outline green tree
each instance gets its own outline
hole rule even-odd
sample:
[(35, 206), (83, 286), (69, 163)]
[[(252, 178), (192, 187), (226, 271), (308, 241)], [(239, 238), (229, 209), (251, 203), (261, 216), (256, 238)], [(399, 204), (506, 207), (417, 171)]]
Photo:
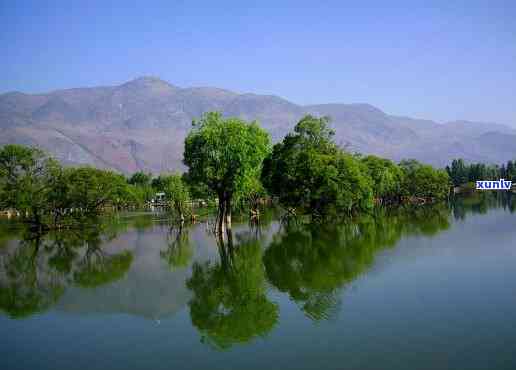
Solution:
[(178, 174), (173, 174), (163, 178), (163, 190), (165, 193), (166, 199), (170, 202), (173, 209), (177, 214), (182, 222), (184, 221), (186, 213), (190, 211), (190, 207), (189, 205), (190, 197), (189, 190), (187, 184), (183, 180), (182, 176)]
[(431, 166), (412, 161), (410, 162), (402, 162), (399, 163), (404, 172), (402, 187), (403, 195), (415, 197), (440, 200), (444, 199), (449, 195), (451, 182), (448, 173), (444, 170), (431, 168)]
[(39, 225), (43, 224), (43, 217), (52, 210), (50, 199), (51, 194), (55, 185), (55, 181), (60, 178), (61, 168), (58, 163), (47, 155), (42, 151), (36, 148), (31, 148), (18, 145), (6, 145), (0, 151), (0, 208), (12, 208), (18, 210), (29, 221)]
[(253, 179), (259, 176), (263, 160), (270, 151), (270, 138), (268, 133), (255, 122), (249, 123), (236, 118), (224, 119), (220, 113), (212, 112), (204, 115), (199, 122), (194, 122), (194, 127), (185, 140), (184, 162), (188, 169), (188, 177), (190, 182), (196, 182), (200, 184), (205, 184), (210, 191), (217, 195), (219, 204), (218, 218), (219, 230), (224, 223), (231, 227), (231, 212), (233, 199), (246, 193), (253, 182)]
[(463, 159), (454, 159), (452, 162), (451, 167), (447, 167), (447, 171), (454, 186), (459, 186), (464, 184), (471, 180), (469, 178), (470, 168), (464, 163)]
[(129, 184), (139, 186), (147, 186), (151, 185), (151, 183), (152, 175), (141, 171), (137, 171), (139, 172), (134, 173), (127, 181)]
[(123, 176), (110, 171), (102, 170), (90, 167), (80, 167), (78, 168), (69, 168), (65, 169), (63, 178), (66, 183), (65, 194), (62, 196), (66, 197), (68, 205), (74, 208), (74, 213), (78, 215), (95, 216), (101, 212), (104, 206), (116, 206), (123, 202), (127, 197), (127, 187)]
[(373, 182), (373, 191), (375, 197), (381, 200), (387, 200), (396, 198), (401, 195), (401, 187), (403, 180), (403, 172), (399, 166), (398, 166), (390, 160), (370, 155), (362, 158), (362, 163), (364, 163)]
[(328, 127), (329, 121), (328, 117), (318, 118), (311, 116), (305, 116), (296, 126), (293, 133), (288, 134), (281, 143), (275, 145), (271, 154), (265, 159), (261, 176), (262, 182), (270, 194), (278, 198), (281, 204), (291, 210), (298, 208), (316, 215), (326, 214), (331, 209), (348, 212), (354, 210), (371, 208), (372, 202), (372, 184), (366, 170), (357, 158), (339, 149), (333, 141), (334, 132)]
[(142, 206), (151, 201), (155, 195), (156, 191), (163, 191), (160, 189), (161, 185), (161, 176), (155, 179), (152, 179), (152, 175), (149, 173), (145, 173), (140, 171), (134, 173), (127, 181), (128, 186), (127, 189), (127, 203), (138, 206)]
[(506, 170), (507, 175), (506, 176), (508, 180), (513, 180), (511, 181), (516, 182), (516, 161), (512, 162), (514, 161), (509, 160), (507, 163)]

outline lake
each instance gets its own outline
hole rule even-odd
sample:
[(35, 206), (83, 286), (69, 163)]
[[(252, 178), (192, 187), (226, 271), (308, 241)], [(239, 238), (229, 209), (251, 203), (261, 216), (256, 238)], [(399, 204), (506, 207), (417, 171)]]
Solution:
[(278, 218), (277, 212), (266, 212), (260, 224), (234, 223), (231, 238), (217, 238), (206, 221), (184, 228), (171, 225), (163, 214), (125, 214), (84, 230), (53, 232), (40, 236), (32, 235), (15, 223), (3, 221), (0, 227), (0, 369), (32, 369), (408, 369), (516, 369), (516, 197), (496, 197), (484, 194), (475, 197), (458, 199), (447, 205), (377, 209), (373, 214), (319, 224)]

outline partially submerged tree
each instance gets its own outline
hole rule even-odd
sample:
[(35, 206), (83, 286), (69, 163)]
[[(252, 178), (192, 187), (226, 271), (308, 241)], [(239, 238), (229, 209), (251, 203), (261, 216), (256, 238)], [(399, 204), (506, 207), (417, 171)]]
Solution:
[(152, 176), (150, 173), (146, 173), (139, 171), (132, 174), (127, 180), (127, 184), (129, 185), (127, 189), (129, 198), (127, 199), (130, 203), (135, 205), (142, 206), (151, 201), (151, 200), (155, 195), (156, 190), (153, 185), (159, 185), (160, 178), (154, 179), (151, 181)]
[(7, 145), (0, 149), (0, 208), (11, 208), (21, 212), (22, 217), (35, 224), (40, 225), (44, 214), (49, 213), (52, 205), (49, 201), (50, 195), (53, 190), (56, 181), (60, 176), (61, 168), (58, 163), (39, 149), (15, 145)]
[(67, 168), (62, 168), (58, 162), (39, 149), (15, 145), (7, 145), (0, 149), (0, 209), (11, 208), (19, 212), (24, 219), (40, 228), (60, 226), (81, 219), (85, 216), (95, 216), (108, 206), (118, 208), (128, 202), (132, 202), (128, 186), (123, 176), (114, 172), (89, 167)]
[(111, 205), (115, 205), (122, 201), (126, 194), (127, 188), (123, 176), (110, 171), (102, 170), (90, 167), (81, 167), (79, 168), (69, 168), (64, 170), (64, 179), (66, 183), (66, 197), (69, 205), (75, 207), (78, 213), (89, 216), (97, 215), (104, 206)]
[(170, 203), (173, 210), (177, 214), (181, 221), (185, 221), (185, 216), (190, 210), (189, 204), (190, 196), (188, 188), (186, 184), (183, 180), (181, 175), (177, 174), (173, 174), (169, 176), (163, 177), (163, 190), (165, 194), (166, 198)]
[(251, 180), (260, 174), (262, 162), (270, 150), (270, 138), (268, 133), (259, 126), (256, 122), (248, 123), (237, 118), (224, 119), (220, 113), (212, 112), (204, 115), (200, 121), (194, 123), (194, 127), (185, 140), (184, 162), (188, 169), (188, 177), (190, 181), (205, 184), (207, 188), (217, 196), (219, 204), (218, 217), (219, 230), (222, 230), (224, 224), (231, 226), (231, 216), (232, 202), (235, 196), (245, 190)]
[(333, 140), (334, 133), (328, 126), (329, 121), (327, 117), (318, 118), (311, 116), (305, 116), (296, 126), (293, 133), (288, 134), (282, 142), (275, 145), (271, 155), (265, 159), (261, 176), (262, 182), (271, 195), (276, 196), (283, 205), (292, 212), (297, 208), (315, 215), (322, 215), (333, 209), (339, 211), (349, 212), (359, 209), (368, 209), (372, 204), (372, 196), (371, 181), (362, 165), (356, 158), (337, 147)]

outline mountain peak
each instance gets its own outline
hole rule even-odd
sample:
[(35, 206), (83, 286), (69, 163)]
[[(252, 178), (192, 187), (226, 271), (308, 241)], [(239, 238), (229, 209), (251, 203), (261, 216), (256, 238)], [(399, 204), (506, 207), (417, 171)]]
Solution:
[(153, 76), (141, 76), (127, 82), (121, 85), (122, 86), (148, 87), (161, 87), (172, 88), (176, 89), (177, 87), (157, 77)]

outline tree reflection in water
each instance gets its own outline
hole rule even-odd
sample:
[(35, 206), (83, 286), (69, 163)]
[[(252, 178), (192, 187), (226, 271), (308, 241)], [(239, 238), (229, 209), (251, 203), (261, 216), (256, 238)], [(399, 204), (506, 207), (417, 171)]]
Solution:
[[(434, 235), (449, 227), (451, 214), (460, 221), (468, 213), (486, 212), (489, 208), (500, 207), (513, 211), (516, 203), (510, 194), (491, 194), (483, 193), (473, 197), (452, 199), (450, 206), (445, 204), (414, 207), (378, 208), (371, 214), (357, 216), (352, 219), (335, 220), (330, 224), (308, 224), (299, 219), (288, 218), (281, 222), (279, 231), (272, 235), (267, 228), (277, 216), (272, 213), (263, 213), (259, 222), (253, 221), (241, 232), (227, 232), (222, 239), (219, 234), (211, 243), (218, 246), (218, 260), (208, 262), (193, 262), (190, 278), (184, 283), (196, 254), (187, 230), (181, 225), (172, 226), (166, 237), (166, 247), (160, 247), (159, 257), (151, 257), (156, 262), (165, 261), (168, 266), (167, 273), (179, 273), (177, 283), (185, 292), (183, 303), (188, 300), (188, 292), (193, 295), (189, 302), (191, 321), (201, 334), (204, 342), (223, 349), (267, 335), (278, 324), (279, 306), (268, 298), (267, 287), (271, 286), (288, 295), (311, 320), (324, 320), (335, 316), (340, 310), (342, 289), (372, 266), (378, 251), (394, 246), (404, 235)], [(41, 235), (0, 227), (0, 310), (15, 318), (25, 317), (48, 310), (59, 300), (68, 287), (92, 288), (111, 283), (125, 276), (133, 262), (133, 255), (125, 250), (110, 255), (104, 245), (129, 227), (135, 227), (139, 238), (153, 222), (149, 217), (136, 217), (130, 223), (112, 218), (100, 224), (93, 224), (80, 230), (63, 230)], [(141, 263), (154, 273), (150, 283), (153, 288), (161, 284), (171, 287), (166, 274), (160, 275), (149, 260), (142, 258)], [(149, 234), (153, 243), (162, 243), (165, 239), (159, 228)], [(147, 305), (164, 303), (156, 298)], [(142, 291), (138, 280), (135, 284), (135, 291)], [(110, 292), (108, 297), (117, 301), (116, 294)], [(170, 296), (176, 297), (176, 292), (172, 286)], [(148, 311), (157, 311), (152, 307), (144, 307)]]
[(278, 306), (269, 300), (266, 294), (266, 286), (265, 271), (262, 261), (262, 249), (260, 240), (253, 236), (259, 233), (255, 227), (252, 232), (236, 234), (234, 244), (232, 232), (228, 229), (226, 238), (218, 236), (218, 244), (220, 260), (218, 262), (194, 263), (192, 276), (187, 282), (188, 288), (192, 290), (194, 295), (189, 304), (192, 323), (201, 333), (203, 342), (220, 349), (226, 349), (237, 343), (245, 343), (257, 337), (263, 337), (275, 326), (278, 320)]
[[(114, 254), (108, 254), (100, 247), (108, 239), (103, 235), (104, 228), (99, 225), (82, 230), (63, 230), (50, 233), (44, 235), (31, 233), (26, 231), (17, 245), (7, 250), (0, 255), (0, 309), (13, 318), (21, 318), (46, 311), (56, 303), (65, 291), (66, 287), (72, 284), (83, 287), (94, 287), (115, 281), (123, 277), (128, 270), (132, 262), (132, 253), (125, 251)], [(116, 236), (110, 228), (109, 238)]]
[(516, 194), (505, 191), (495, 191), (491, 192), (477, 192), (465, 197), (456, 197), (451, 199), (451, 206), (453, 213), (455, 219), (460, 220), (464, 219), (468, 213), (481, 214), (487, 213), (489, 209), (493, 208), (500, 207), (512, 213), (516, 212)]
[(185, 230), (184, 225), (184, 221), (178, 224), (174, 224), (171, 226), (167, 235), (167, 248), (160, 252), (160, 256), (167, 264), (172, 271), (179, 268), (186, 268), (189, 266), (194, 254), (193, 248), (190, 242), (188, 230)]
[(302, 311), (312, 320), (321, 320), (330, 318), (337, 312), (340, 304), (340, 290), (371, 266), (378, 251), (395, 245), (402, 235), (413, 234), (431, 235), (449, 227), (449, 211), (445, 205), (432, 207), (400, 208), (391, 210), (379, 209), (372, 215), (363, 215), (354, 219), (332, 224), (306, 224), (289, 222), (273, 239), (266, 251), (263, 260), (269, 282), (280, 291), (288, 293), (291, 299), (297, 303)]

